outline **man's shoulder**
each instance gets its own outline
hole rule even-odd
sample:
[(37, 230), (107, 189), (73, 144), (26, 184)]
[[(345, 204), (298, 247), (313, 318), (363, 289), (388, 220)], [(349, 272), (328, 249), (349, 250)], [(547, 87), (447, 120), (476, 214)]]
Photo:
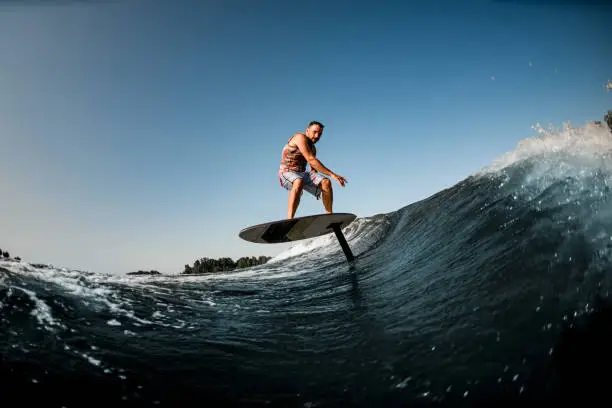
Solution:
[(303, 133), (298, 132), (298, 133), (293, 134), (289, 140), (289, 143), (294, 142), (301, 139), (306, 138), (306, 135)]

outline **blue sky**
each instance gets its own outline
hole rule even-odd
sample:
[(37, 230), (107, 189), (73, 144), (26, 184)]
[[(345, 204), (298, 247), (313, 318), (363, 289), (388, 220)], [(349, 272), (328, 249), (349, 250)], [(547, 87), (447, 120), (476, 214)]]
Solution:
[[(318, 1), (305, 2), (228, 0), (210, 1), (111, 0), (83, 1), (0, 2), (0, 134), (2, 183), (0, 246), (28, 260), (107, 273), (122, 273), (138, 269), (154, 269), (173, 274), (200, 257), (275, 255), (289, 246), (246, 243), (236, 235), (242, 227), (286, 217), (287, 194), (279, 185), (276, 174), (283, 143), (313, 119), (327, 125), (317, 148), (320, 161), (350, 181), (344, 189), (334, 182), (335, 212), (352, 212), (361, 217), (390, 212), (449, 187), (514, 148), (519, 141), (533, 135), (530, 127), (537, 122), (559, 126), (566, 120), (578, 125), (601, 118), (612, 105), (612, 94), (603, 88), (612, 75), (612, 8), (603, 6), (531, 1), (412, 2)], [(304, 194), (297, 216), (323, 212), (322, 203)]]

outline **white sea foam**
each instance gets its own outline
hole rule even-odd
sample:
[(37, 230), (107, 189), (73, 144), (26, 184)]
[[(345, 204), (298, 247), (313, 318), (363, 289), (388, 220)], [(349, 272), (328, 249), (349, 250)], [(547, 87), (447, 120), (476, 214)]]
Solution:
[[(353, 254), (357, 256), (372, 245), (382, 237), (386, 231), (390, 223), (387, 217), (383, 215), (357, 218), (342, 231), (350, 247)], [(313, 253), (318, 257), (327, 256), (334, 254), (342, 254), (342, 250), (334, 233), (330, 233), (322, 236), (300, 241), (290, 248), (271, 259), (268, 263), (271, 263), (292, 258), (298, 259), (303, 255)]]
[(65, 328), (65, 326), (54, 318), (51, 311), (50, 307), (32, 291), (21, 287), (14, 287), (13, 288), (21, 291), (28, 295), (28, 296), (34, 303), (34, 307), (31, 313), (37, 320), (38, 322), (48, 330), (53, 331), (55, 327)]
[(269, 262), (270, 263), (287, 259), (299, 256), (303, 254), (311, 252), (316, 249), (328, 247), (333, 243), (331, 239), (332, 238), (330, 234), (322, 236), (308, 239), (296, 242), (296, 244), (272, 258)]
[[(538, 124), (532, 127), (537, 134), (533, 137), (519, 141), (515, 149), (501, 156), (490, 165), (476, 173), (475, 176), (491, 174), (529, 160), (531, 169), (528, 179), (537, 179), (548, 185), (547, 181), (558, 180), (564, 177), (583, 176), (585, 172), (591, 173), (596, 170), (608, 175), (612, 175), (612, 132), (604, 125), (598, 125), (590, 122), (581, 127), (574, 127), (566, 122), (560, 130), (549, 126), (546, 130)], [(526, 180), (527, 184), (531, 180)]]
[(502, 156), (491, 165), (475, 176), (483, 176), (495, 173), (502, 176), (502, 181), (497, 187), (506, 194), (511, 194), (517, 205), (528, 205), (535, 210), (554, 209), (555, 213), (549, 219), (559, 225), (566, 225), (570, 221), (579, 221), (580, 226), (574, 225), (565, 232), (571, 237), (572, 231), (581, 233), (602, 255), (604, 259), (609, 256), (609, 242), (612, 213), (609, 203), (610, 192), (612, 188), (612, 134), (607, 127), (588, 122), (583, 127), (573, 127), (566, 122), (562, 130), (544, 129), (539, 126), (533, 128), (539, 135), (521, 141), (514, 150)]
[[(51, 283), (71, 294), (83, 299), (94, 307), (103, 307), (109, 309), (114, 315), (121, 315), (141, 324), (150, 324), (151, 321), (137, 317), (130, 309), (129, 300), (120, 298), (116, 291), (106, 284), (113, 280), (113, 276), (99, 275), (92, 273), (49, 266), (45, 267), (34, 266), (23, 261), (19, 263), (2, 263), (0, 266), (18, 273), (24, 273), (41, 281)], [(49, 307), (30, 290), (18, 288), (26, 293), (36, 304), (35, 317), (48, 328), (61, 324), (53, 319)]]

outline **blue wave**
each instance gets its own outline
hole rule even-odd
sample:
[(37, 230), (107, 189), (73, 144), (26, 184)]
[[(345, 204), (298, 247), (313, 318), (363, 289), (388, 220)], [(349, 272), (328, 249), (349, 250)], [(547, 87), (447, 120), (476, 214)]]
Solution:
[(612, 361), (610, 296), (612, 261), (612, 138), (609, 132), (588, 127), (552, 132), (525, 141), (493, 165), (432, 196), (389, 213), (359, 218), (344, 231), (357, 260), (349, 265), (333, 235), (302, 242), (266, 264), (236, 272), (201, 276), (110, 276), (22, 262), (0, 262), (1, 360), (1, 394), (6, 401), (17, 399), (22, 403), (42, 394), (51, 405), (81, 404), (93, 401), (130, 405), (147, 405), (340, 406), (472, 405), (483, 403), (577, 400), (606, 394), (606, 384), (593, 367), (605, 367)]

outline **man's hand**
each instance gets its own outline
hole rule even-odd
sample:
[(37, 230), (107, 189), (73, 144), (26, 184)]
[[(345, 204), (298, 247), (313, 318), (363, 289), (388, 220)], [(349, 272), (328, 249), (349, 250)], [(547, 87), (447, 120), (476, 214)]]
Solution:
[(345, 183), (349, 182), (343, 177), (339, 175), (334, 173), (333, 175), (332, 173), (332, 178), (334, 178), (338, 183), (339, 184), (343, 187), (344, 187)]

